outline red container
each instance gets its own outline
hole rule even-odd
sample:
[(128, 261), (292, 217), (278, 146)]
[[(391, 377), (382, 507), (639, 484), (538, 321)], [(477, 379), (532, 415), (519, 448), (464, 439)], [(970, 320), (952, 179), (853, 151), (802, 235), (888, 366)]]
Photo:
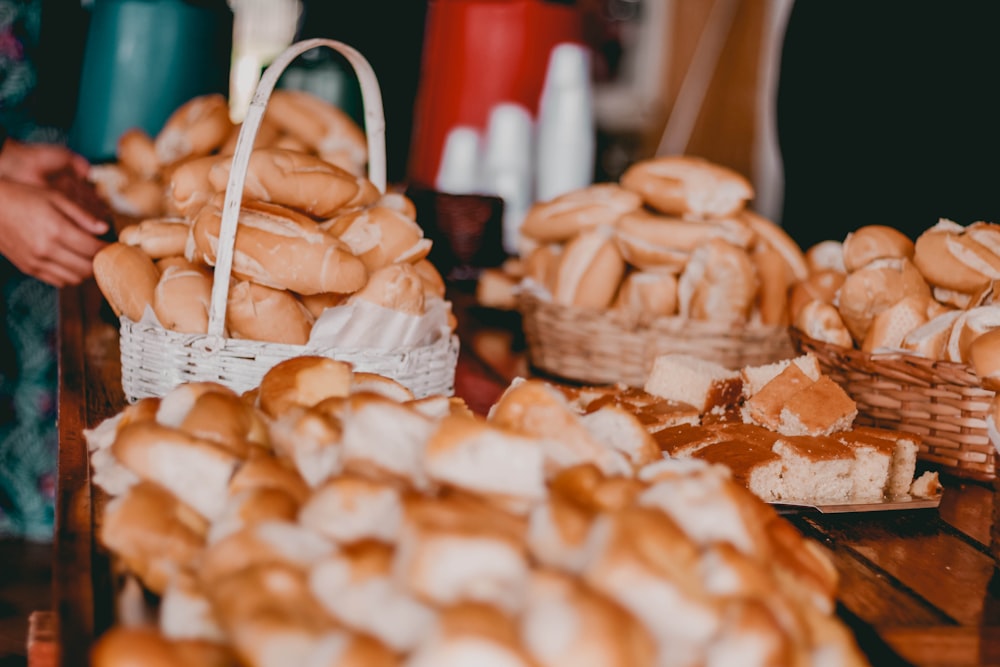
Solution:
[(411, 182), (421, 187), (434, 188), (446, 135), (452, 128), (462, 125), (485, 131), (491, 109), (500, 102), (520, 103), (536, 115), (550, 52), (555, 45), (566, 42), (583, 43), (581, 14), (574, 6), (541, 0), (430, 0), (428, 7), (420, 80), (415, 108), (408, 174)]

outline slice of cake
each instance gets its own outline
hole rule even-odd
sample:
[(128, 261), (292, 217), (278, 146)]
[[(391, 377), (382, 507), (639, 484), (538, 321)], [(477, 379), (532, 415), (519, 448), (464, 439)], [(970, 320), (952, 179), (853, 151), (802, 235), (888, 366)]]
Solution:
[(807, 387), (816, 382), (799, 368), (797, 364), (788, 364), (785, 368), (757, 391), (747, 398), (742, 408), (743, 421), (750, 424), (754, 424), (776, 430), (780, 424), (781, 412), (790, 398)]
[(855, 453), (854, 483), (852, 494), (854, 500), (862, 502), (872, 502), (877, 501), (890, 494), (889, 490), (890, 468), (895, 447), (894, 442), (888, 439), (853, 430), (839, 432), (832, 435)]
[(857, 405), (841, 387), (828, 376), (824, 376), (789, 398), (784, 404), (780, 412), (780, 418), (776, 430), (785, 435), (829, 435), (834, 432), (850, 429), (858, 412)]
[(780, 434), (766, 428), (752, 424), (738, 423), (723, 423), (707, 425), (707, 429), (718, 434), (720, 440), (731, 440), (747, 442), (751, 444), (758, 445), (770, 450), (775, 442), (780, 438)]
[(692, 405), (702, 414), (719, 406), (727, 406), (736, 403), (741, 395), (742, 382), (739, 371), (731, 370), (715, 362), (684, 354), (666, 354), (656, 358), (644, 388), (648, 392), (663, 398)]
[(779, 501), (788, 497), (783, 475), (784, 463), (779, 455), (763, 446), (743, 441), (727, 440), (706, 445), (692, 453), (692, 457), (712, 463), (723, 465), (730, 469), (734, 480), (742, 484), (761, 499), (770, 502)]
[(763, 365), (743, 367), (740, 372), (743, 383), (743, 396), (748, 398), (759, 392), (762, 388), (786, 369), (790, 364), (794, 364), (807, 376), (813, 380), (818, 380), (822, 372), (817, 358), (811, 352), (791, 359), (786, 359)]
[(867, 435), (888, 440), (893, 443), (893, 451), (889, 471), (889, 477), (886, 494), (889, 498), (906, 497), (908, 493), (915, 474), (917, 458), (921, 443), (921, 437), (912, 433), (877, 427), (863, 426), (858, 426), (853, 429), (854, 433)]
[(853, 451), (835, 438), (815, 436), (783, 436), (773, 444), (772, 451), (781, 457), (783, 465), (782, 478), (786, 499), (808, 500), (823, 503), (849, 502), (854, 485), (853, 472), (855, 456)]
[(681, 425), (660, 430), (652, 436), (664, 455), (674, 458), (688, 457), (701, 448), (725, 438), (720, 433), (701, 426)]

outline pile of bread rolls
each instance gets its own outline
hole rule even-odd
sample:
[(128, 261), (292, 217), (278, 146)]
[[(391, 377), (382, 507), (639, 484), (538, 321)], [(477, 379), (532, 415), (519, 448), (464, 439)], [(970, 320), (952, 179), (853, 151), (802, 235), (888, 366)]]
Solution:
[(808, 275), (803, 251), (780, 227), (747, 208), (754, 194), (751, 184), (737, 172), (694, 156), (672, 156), (641, 160), (627, 169), (618, 183), (598, 183), (531, 207), (520, 230), (523, 248), (517, 261), (507, 263), (503, 269), (486, 272), (480, 282), (480, 299), (490, 305), (511, 305), (510, 287), (528, 279), (556, 304), (587, 309), (607, 310), (628, 323), (642, 325), (661, 317), (673, 316), (729, 324), (756, 323), (786, 325), (788, 288)]
[(843, 241), (824, 241), (806, 252), (811, 274), (793, 289), (788, 304), (793, 325), (815, 340), (868, 352), (903, 351), (920, 357), (971, 365), (987, 388), (1000, 389), (1000, 355), (995, 348), (1000, 340), (1000, 306), (997, 291), (1000, 274), (1000, 225), (980, 221), (965, 226), (944, 218), (920, 234), (915, 242), (898, 230), (884, 225), (866, 225), (847, 235)]
[(161, 398), (143, 399), (86, 434), (96, 483), (110, 495), (100, 521), (99, 540), (158, 600), (152, 624), (114, 628), (98, 639), (91, 657), (95, 667), (133, 664), (139, 654), (150, 664), (283, 665), (449, 667), (463, 665), (545, 666), (586, 664), (622, 667), (710, 665), (867, 664), (852, 635), (834, 614), (837, 576), (827, 553), (731, 478), (725, 468), (698, 461), (665, 460), (641, 422), (615, 404), (581, 414), (560, 389), (539, 380), (515, 380), (485, 417), (472, 414), (461, 400), (435, 396), (417, 400), (395, 381), (351, 370), (348, 364), (319, 357), (297, 357), (277, 364), (255, 389), (242, 396), (213, 383), (183, 384)]
[[(325, 309), (363, 300), (413, 315), (421, 315), (432, 300), (444, 298), (445, 282), (426, 257), (430, 248), (411, 201), (399, 193), (383, 194), (363, 175), (365, 136), (352, 120), (335, 107), (305, 92), (277, 90), (272, 96), (248, 165), (234, 248), (225, 326), (228, 337), (300, 345), (307, 343), (314, 322)], [(94, 258), (94, 278), (116, 314), (139, 322), (148, 306), (164, 328), (183, 333), (205, 333), (225, 194), (237, 128), (230, 123), (226, 104), (220, 96), (210, 95), (192, 99), (174, 112), (154, 140), (137, 130), (125, 133), (119, 143), (119, 163), (98, 167), (157, 193), (147, 204), (128, 210), (139, 218), (120, 229), (118, 242), (106, 246)], [(109, 190), (108, 181), (97, 180), (111, 204), (122, 210), (122, 190)]]

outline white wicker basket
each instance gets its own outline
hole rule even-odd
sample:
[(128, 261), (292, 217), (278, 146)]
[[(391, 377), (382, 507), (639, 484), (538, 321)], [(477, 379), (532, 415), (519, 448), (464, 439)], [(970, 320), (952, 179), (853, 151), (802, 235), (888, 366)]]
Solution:
[(354, 349), (302, 346), (229, 338), (224, 336), (227, 303), (236, 231), (250, 153), (268, 101), (280, 74), (298, 56), (313, 48), (325, 46), (341, 53), (355, 69), (361, 87), (369, 156), (368, 175), (373, 184), (383, 193), (386, 187), (385, 126), (381, 95), (375, 75), (368, 61), (355, 49), (338, 41), (326, 39), (311, 39), (295, 43), (278, 56), (261, 77), (239, 135), (227, 186), (214, 274), (207, 334), (182, 334), (158, 326), (135, 322), (123, 316), (120, 320), (122, 384), (126, 398), (131, 402), (150, 396), (162, 396), (182, 382), (216, 381), (242, 392), (257, 386), (265, 373), (278, 362), (297, 356), (320, 355), (350, 362), (357, 371), (376, 373), (397, 380), (409, 388), (417, 397), (452, 394), (459, 349), (458, 337), (452, 335), (427, 346), (401, 349)]

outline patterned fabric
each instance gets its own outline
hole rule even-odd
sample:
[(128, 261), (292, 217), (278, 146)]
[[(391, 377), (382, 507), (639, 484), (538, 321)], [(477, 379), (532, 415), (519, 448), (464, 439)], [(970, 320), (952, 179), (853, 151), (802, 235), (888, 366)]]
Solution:
[[(57, 453), (56, 406), (57, 379), (55, 337), (57, 314), (57, 294), (55, 289), (21, 273), (0, 257), (0, 422), (0, 536), (17, 536), (45, 542), (52, 538)], [(65, 134), (54, 128), (40, 127), (33, 123), (32, 95), (38, 77), (32, 61), (38, 42), (41, 0), (0, 0), (0, 121), (14, 138), (31, 141), (63, 141)]]

